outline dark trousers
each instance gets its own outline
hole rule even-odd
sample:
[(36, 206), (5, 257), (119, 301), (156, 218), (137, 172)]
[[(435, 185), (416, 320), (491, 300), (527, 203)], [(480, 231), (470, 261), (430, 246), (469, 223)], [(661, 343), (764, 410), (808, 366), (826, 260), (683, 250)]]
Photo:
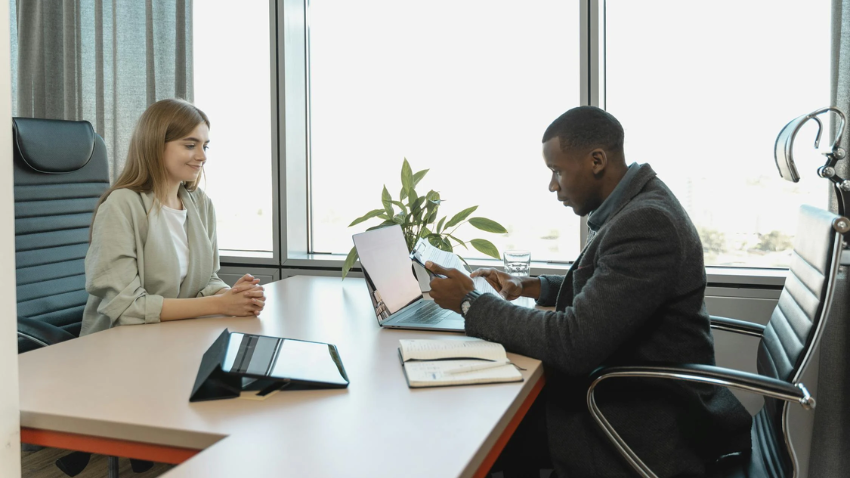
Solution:
[[(505, 478), (540, 478), (540, 470), (553, 469), (549, 448), (545, 408), (546, 396), (546, 389), (544, 388), (527, 413), (491, 469), (491, 473), (502, 472)], [(557, 478), (553, 473), (549, 478)]]

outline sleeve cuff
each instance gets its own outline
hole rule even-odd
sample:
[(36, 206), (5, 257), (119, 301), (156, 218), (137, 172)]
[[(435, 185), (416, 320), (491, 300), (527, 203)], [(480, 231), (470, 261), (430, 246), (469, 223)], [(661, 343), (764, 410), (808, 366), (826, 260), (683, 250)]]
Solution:
[(552, 292), (554, 288), (551, 282), (548, 277), (542, 275), (537, 277), (541, 281), (540, 288), (540, 295), (537, 300), (535, 304), (542, 306), (548, 306), (554, 303), (557, 298)]
[(230, 287), (226, 283), (219, 279), (217, 279), (212, 281), (203, 289), (195, 296), (198, 297), (207, 297), (212, 296), (219, 292), (222, 289)]
[(145, 312), (145, 324), (154, 323), (158, 323), (162, 320), (160, 319), (163, 305), (163, 297), (158, 295), (146, 295)]

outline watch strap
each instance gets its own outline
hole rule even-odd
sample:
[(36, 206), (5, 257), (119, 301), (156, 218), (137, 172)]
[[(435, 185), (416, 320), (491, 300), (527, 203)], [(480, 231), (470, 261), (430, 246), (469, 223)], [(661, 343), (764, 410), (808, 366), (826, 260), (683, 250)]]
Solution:
[(475, 300), (482, 295), (480, 291), (473, 290), (464, 296), (461, 302), (461, 306), (462, 316), (466, 317), (466, 312), (463, 311), (464, 309), (463, 305), (468, 302), (470, 307), (471, 307)]

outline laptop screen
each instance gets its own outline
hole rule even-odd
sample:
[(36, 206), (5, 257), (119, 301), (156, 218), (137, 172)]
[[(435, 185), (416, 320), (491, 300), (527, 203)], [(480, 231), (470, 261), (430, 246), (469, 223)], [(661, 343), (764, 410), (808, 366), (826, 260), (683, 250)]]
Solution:
[(391, 315), (422, 296), (418, 282), (412, 272), (412, 265), (400, 225), (395, 225), (354, 235), (353, 240), (362, 266), (376, 290), (374, 300), (381, 301)]

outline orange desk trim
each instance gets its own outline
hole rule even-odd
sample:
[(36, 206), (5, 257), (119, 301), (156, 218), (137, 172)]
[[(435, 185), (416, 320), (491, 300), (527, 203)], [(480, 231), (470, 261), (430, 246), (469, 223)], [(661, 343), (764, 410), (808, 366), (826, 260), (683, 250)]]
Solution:
[[(70, 433), (51, 431), (21, 427), (21, 443), (62, 449), (144, 460), (177, 465), (198, 454), (201, 450), (150, 444), (123, 440), (95, 437)], [(473, 478), (485, 478), (506, 445), (545, 385), (545, 376), (541, 376), (479, 467)]]
[(95, 437), (70, 433), (51, 431), (21, 427), (21, 442), (34, 445), (101, 454), (105, 455), (144, 460), (177, 465), (198, 454), (201, 450), (166, 446), (122, 440)]
[(545, 383), (545, 376), (541, 376), (501, 435), (498, 439), (473, 476), (473, 478), (485, 478), (488, 474), (493, 465), (503, 450), (532, 405), (540, 394)]

